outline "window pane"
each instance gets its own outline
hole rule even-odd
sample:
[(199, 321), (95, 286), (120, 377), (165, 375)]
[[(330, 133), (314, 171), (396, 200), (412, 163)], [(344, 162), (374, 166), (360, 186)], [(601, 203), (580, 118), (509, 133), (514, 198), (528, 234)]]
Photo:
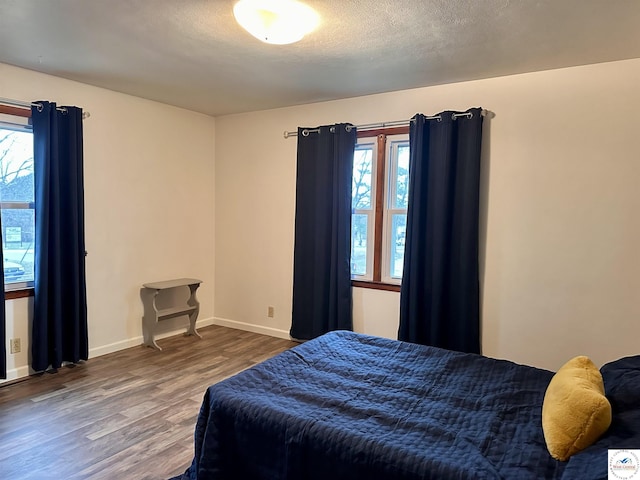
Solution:
[(33, 281), (34, 251), (34, 210), (30, 209), (34, 201), (33, 146), (33, 137), (31, 131), (15, 130), (8, 128), (0, 128), (0, 199), (8, 208), (3, 208), (0, 212), (2, 219), (2, 234), (4, 254), (3, 264), (4, 270), (5, 284)]
[(373, 150), (371, 146), (357, 146), (354, 155), (353, 171), (352, 194), (352, 209), (370, 209), (372, 204), (371, 191), (372, 169)]
[(33, 156), (33, 137), (31, 132), (21, 131), (16, 131), (0, 128), (0, 201), (6, 202), (17, 201), (34, 202)]
[(397, 147), (397, 167), (395, 183), (396, 181), (396, 189), (395, 187), (396, 196), (394, 208), (407, 208), (408, 204), (408, 183), (409, 179), (408, 175), (409, 165), (409, 144), (404, 144)]
[(1, 209), (2, 218), (4, 261), (4, 271), (5, 283), (25, 282), (34, 280), (34, 241), (35, 219), (34, 210), (24, 209)]
[(406, 221), (406, 214), (394, 214), (392, 218), (392, 237), (391, 246), (390, 267), (391, 277), (396, 278), (402, 278), (405, 243)]
[(367, 248), (368, 226), (368, 216), (365, 214), (352, 214), (351, 245), (351, 275), (366, 275), (367, 271)]

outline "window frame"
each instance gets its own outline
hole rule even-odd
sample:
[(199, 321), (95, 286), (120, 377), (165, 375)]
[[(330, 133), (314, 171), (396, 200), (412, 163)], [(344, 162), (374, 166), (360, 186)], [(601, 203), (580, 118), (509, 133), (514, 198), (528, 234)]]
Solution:
[(393, 227), (393, 221), (394, 215), (404, 215), (406, 223), (407, 207), (397, 207), (395, 200), (397, 197), (397, 185), (399, 162), (399, 157), (398, 150), (401, 145), (408, 145), (409, 139), (407, 134), (386, 135), (386, 154), (387, 152), (386, 164), (387, 172), (383, 214), (383, 220), (384, 224), (383, 231), (381, 281), (385, 283), (399, 285), (401, 284), (402, 277), (394, 277), (391, 271), (391, 263), (392, 247), (396, 237)]
[[(13, 285), (13, 288), (8, 289), (6, 284), (4, 294), (6, 300), (30, 297), (30, 296), (34, 296), (34, 288), (33, 281), (26, 282), (18, 282), (8, 285)], [(31, 117), (31, 109), (0, 104), (0, 114), (11, 116), (15, 116), (29, 119), (29, 124)], [(12, 208), (25, 209), (35, 209), (33, 202), (0, 202), (0, 207), (9, 206)]]
[[(377, 162), (377, 153), (376, 142), (368, 142), (366, 143), (357, 144), (354, 152), (360, 150), (368, 150), (368, 148), (358, 148), (359, 146), (364, 147), (372, 146), (371, 173), (371, 189), (369, 194), (370, 200), (370, 204), (369, 208), (352, 208), (352, 215), (367, 215), (367, 247), (369, 247), (369, 239), (375, 236), (376, 215), (375, 209), (376, 203), (376, 193), (378, 189), (376, 184)], [(366, 275), (352, 274), (352, 278), (355, 278), (360, 281), (373, 281), (373, 270), (374, 252), (372, 248), (367, 248), (366, 253)], [(353, 219), (351, 228), (353, 229)]]
[(409, 134), (409, 126), (392, 127), (357, 131), (357, 139), (376, 138), (376, 144), (372, 167), (372, 195), (375, 199), (374, 204), (374, 231), (372, 252), (373, 256), (373, 264), (371, 274), (364, 277), (352, 275), (351, 287), (356, 287), (399, 292), (401, 280), (391, 278), (388, 271), (389, 267), (389, 246), (384, 234), (390, 227), (386, 226), (386, 222), (391, 222), (389, 189), (390, 176), (386, 174), (391, 168), (387, 145), (389, 138)]

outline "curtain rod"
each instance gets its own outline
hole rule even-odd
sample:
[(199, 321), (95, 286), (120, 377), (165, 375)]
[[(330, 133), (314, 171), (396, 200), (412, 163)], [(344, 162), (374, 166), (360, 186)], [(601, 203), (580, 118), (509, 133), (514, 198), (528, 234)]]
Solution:
[[(407, 120), (402, 120), (386, 122), (357, 125), (354, 127), (359, 130), (370, 130), (390, 127), (399, 126), (405, 126), (410, 124), (414, 119), (409, 119)], [(465, 112), (463, 113), (453, 113), (452, 116), (454, 120), (459, 117), (464, 117), (471, 118), (473, 114), (472, 112)], [(283, 135), (285, 139), (292, 137), (297, 137), (298, 135), (297, 131), (285, 131)], [(310, 133), (319, 133), (319, 128), (315, 129), (304, 129), (302, 132), (303, 136), (307, 136)], [(442, 119), (441, 115), (436, 115), (434, 116), (428, 116), (424, 118), (427, 120), (440, 120)], [(483, 109), (481, 113), (482, 116), (486, 116), (492, 112)]]
[[(11, 106), (27, 108), (36, 107), (42, 107), (42, 104), (38, 103), (34, 103), (15, 100), (0, 97), (0, 104)], [(90, 113), (86, 111), (83, 111), (82, 116), (83, 120), (90, 117)], [(66, 111), (66, 108), (62, 107), (56, 107), (58, 111)]]

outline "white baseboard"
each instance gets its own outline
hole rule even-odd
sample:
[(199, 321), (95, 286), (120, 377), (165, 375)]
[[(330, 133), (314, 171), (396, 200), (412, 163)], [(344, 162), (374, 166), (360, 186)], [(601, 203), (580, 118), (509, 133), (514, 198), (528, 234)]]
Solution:
[[(290, 339), (289, 332), (284, 330), (252, 324), (216, 317), (210, 317), (196, 321), (197, 328), (200, 328), (212, 325), (218, 325), (227, 327), (266, 335), (286, 339)], [(143, 343), (142, 335), (109, 344), (88, 349), (90, 359), (129, 348), (138, 346)], [(7, 371), (7, 379), (0, 380), (0, 384), (16, 380), (27, 376), (31, 373), (28, 366), (21, 366)], [(184, 333), (185, 328), (180, 328), (156, 335), (156, 339), (161, 339), (177, 335)]]
[(142, 343), (143, 337), (141, 336), (136, 337), (93, 348), (89, 348), (89, 359), (97, 357), (118, 351), (140, 345)]
[(30, 375), (30, 370), (28, 366), (23, 366), (7, 370), (7, 379), (0, 379), (0, 386), (4, 383), (11, 382)]
[[(143, 344), (143, 336), (139, 336), (109, 344), (89, 349), (89, 358), (93, 358), (111, 353)], [(154, 337), (157, 339), (162, 339), (181, 334), (185, 332), (185, 328), (182, 328), (160, 333)], [(201, 319), (196, 322), (196, 328), (200, 328), (215, 324), (213, 316), (209, 318)]]
[(213, 324), (227, 327), (275, 337), (289, 340), (291, 338), (288, 331), (269, 327), (226, 319), (218, 317), (213, 317)]

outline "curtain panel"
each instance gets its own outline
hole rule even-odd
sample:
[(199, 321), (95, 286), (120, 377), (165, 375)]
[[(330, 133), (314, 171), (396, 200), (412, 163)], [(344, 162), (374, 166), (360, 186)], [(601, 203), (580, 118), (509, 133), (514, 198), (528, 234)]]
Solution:
[(32, 331), (32, 368), (37, 371), (60, 367), (64, 361), (74, 363), (88, 358), (88, 347), (85, 260), (83, 162), (82, 109), (75, 107), (57, 107), (55, 103), (38, 101), (32, 109), (34, 147), (35, 207), (36, 211), (35, 288), (34, 309)]
[(290, 333), (293, 338), (303, 340), (314, 338), (329, 331), (341, 329), (352, 330), (352, 310), (350, 265), (351, 201), (353, 158), (356, 141), (356, 128), (348, 124), (337, 124), (332, 126), (322, 126), (316, 129), (298, 129), (298, 137), (294, 261), (292, 323)]
[(470, 116), (459, 116), (459, 112), (446, 111), (439, 114), (440, 120), (429, 119), (419, 113), (412, 120), (410, 132), (409, 198), (407, 218), (403, 278), (401, 287), (399, 339), (458, 351), (480, 353), (479, 267), (478, 252), (480, 165), (482, 130), (482, 109), (474, 108), (467, 111)]

